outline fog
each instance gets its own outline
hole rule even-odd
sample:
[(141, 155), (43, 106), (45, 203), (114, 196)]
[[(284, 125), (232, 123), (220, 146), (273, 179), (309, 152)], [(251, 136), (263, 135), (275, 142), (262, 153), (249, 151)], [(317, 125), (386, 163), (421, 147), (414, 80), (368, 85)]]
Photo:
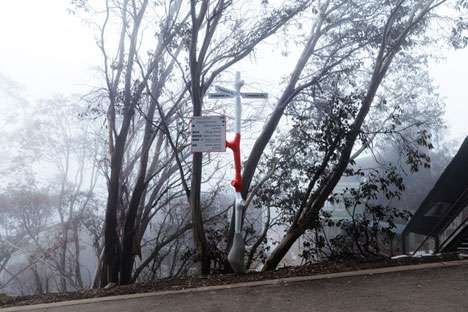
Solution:
[[(441, 20), (415, 5), (413, 15), (392, 4), (360, 0), (356, 6), (342, 0), (314, 4), (309, 1), (240, 1), (217, 10), (212, 1), (206, 1), (207, 11), (184, 0), (164, 1), (112, 1), (106, 12), (105, 1), (19, 0), (0, 2), (0, 100), (3, 155), (0, 164), (3, 179), (0, 183), (0, 287), (9, 294), (39, 294), (203, 274), (242, 273), (246, 270), (272, 270), (281, 265), (296, 265), (352, 255), (363, 258), (378, 254), (387, 258), (399, 252), (400, 232), (468, 134), (468, 93), (465, 88), (468, 75), (468, 49), (455, 49), (450, 30), (457, 20), (452, 17), (465, 14), (446, 4), (440, 12), (451, 16)], [(234, 137), (235, 100), (210, 100), (203, 96), (217, 85), (234, 89), (234, 73), (240, 72), (244, 81), (242, 91), (268, 92), (268, 100), (243, 99), (242, 141), (241, 145), (242, 183), (237, 189), (236, 206), (230, 182), (234, 174), (232, 141), (225, 153), (190, 153), (190, 118), (202, 115), (227, 115), (228, 138)], [(348, 238), (351, 220), (371, 232), (366, 222), (379, 210), (372, 242), (359, 237)], [(228, 255), (236, 238), (241, 240), (241, 265), (236, 269)], [(195, 23), (193, 8), (200, 9), (202, 23)], [(300, 233), (289, 245), (287, 232)], [(389, 17), (393, 11), (398, 15), (398, 26)], [(243, 227), (241, 234), (233, 224), (234, 219)], [(219, 24), (207, 22), (210, 16), (219, 19)], [(89, 4), (97, 10), (80, 8), (80, 4)], [(233, 206), (244, 208), (236, 213)]]
[[(56, 0), (41, 1), (29, 0), (18, 0), (16, 1), (3, 1), (0, 5), (0, 29), (4, 44), (0, 52), (0, 63), (1, 73), (24, 87), (23, 91), (34, 99), (46, 98), (56, 94), (66, 94), (87, 92), (98, 84), (100, 60), (100, 54), (96, 47), (96, 35), (93, 27), (79, 16), (71, 14), (68, 10), (72, 7), (68, 1)], [(440, 93), (446, 100), (446, 108), (445, 119), (447, 123), (449, 137), (460, 144), (468, 131), (468, 124), (463, 116), (468, 115), (468, 94), (465, 90), (464, 82), (468, 76), (468, 67), (466, 63), (468, 53), (466, 49), (455, 51), (447, 49), (441, 53), (444, 59), (432, 63), (431, 73), (440, 89)], [(245, 73), (254, 78), (246, 80), (252, 83), (258, 83), (269, 88), (271, 93), (275, 94), (275, 85), (279, 79), (272, 80), (276, 75), (271, 75), (271, 70), (283, 75), (287, 73), (286, 59), (279, 64), (271, 58), (284, 47), (272, 46), (260, 50), (250, 61), (257, 70), (253, 73)]]

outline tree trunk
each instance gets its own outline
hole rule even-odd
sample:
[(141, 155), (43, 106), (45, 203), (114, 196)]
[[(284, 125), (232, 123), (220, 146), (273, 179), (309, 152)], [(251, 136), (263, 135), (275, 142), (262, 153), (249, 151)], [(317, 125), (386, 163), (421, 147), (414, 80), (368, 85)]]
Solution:
[[(210, 257), (208, 251), (203, 222), (201, 207), (201, 197), (202, 165), (203, 154), (199, 153), (193, 153), (192, 160), (192, 174), (190, 196), (190, 204), (192, 212), (193, 233), (194, 243), (196, 247), (198, 260), (201, 262), (201, 274), (206, 275), (210, 273)], [(202, 116), (203, 94), (203, 87), (200, 82), (201, 72), (201, 66), (197, 57), (197, 50), (198, 32), (200, 27), (198, 18), (195, 18), (195, 2), (191, 1), (192, 26), (196, 28), (192, 30), (191, 42), (190, 45), (189, 58), (191, 78), (191, 95), (193, 111), (193, 116)], [(203, 2), (201, 11), (205, 11), (202, 16), (206, 13), (206, 2)]]
[(110, 182), (108, 188), (108, 197), (106, 209), (104, 229), (105, 240), (104, 245), (104, 257), (101, 272), (101, 287), (105, 287), (109, 283), (118, 283), (119, 275), (120, 244), (117, 231), (117, 209), (119, 200), (120, 176), (123, 160), (124, 148), (125, 140), (121, 133), (116, 140), (114, 151), (111, 160), (111, 173)]
[(135, 221), (139, 204), (139, 200), (144, 191), (144, 179), (142, 184), (140, 178), (135, 188), (134, 194), (131, 201), (126, 218), (123, 236), (122, 241), (122, 251), (120, 265), (120, 284), (124, 285), (130, 283), (131, 279), (135, 256), (136, 254), (134, 249), (135, 245), (135, 242), (138, 238), (136, 234)]
[(80, 258), (80, 254), (79, 233), (79, 224), (78, 220), (75, 220), (74, 223), (74, 229), (73, 227), (74, 233), (74, 238), (75, 258), (75, 276), (76, 282), (81, 289), (84, 288), (84, 287), (81, 275)]
[(67, 290), (67, 281), (65, 277), (67, 273), (66, 262), (66, 258), (68, 242), (68, 234), (69, 229), (68, 225), (69, 221), (65, 222), (64, 223), (62, 229), (63, 233), (62, 234), (62, 238), (60, 256), (60, 266), (59, 270), (61, 271), (60, 284), (60, 291), (62, 292), (66, 292)]
[(201, 205), (201, 189), (202, 167), (202, 153), (193, 153), (193, 163), (191, 188), (190, 197), (190, 203), (192, 210), (193, 235), (198, 255), (197, 256), (201, 266), (201, 275), (208, 275), (210, 272), (210, 259), (205, 235)]
[[(37, 269), (37, 265), (35, 264), (31, 266), (31, 271), (32, 271), (36, 288), (36, 295), (40, 295), (44, 294), (41, 278)], [(31, 258), (30, 261), (33, 261)]]
[(103, 263), (104, 252), (104, 248), (100, 251), (97, 250), (96, 254), (97, 258), (97, 263), (93, 278), (91, 286), (92, 289), (96, 289), (100, 287), (100, 281), (102, 280), (101, 275)]
[(305, 231), (298, 226), (294, 225), (291, 229), (289, 229), (287, 233), (284, 237), (280, 243), (273, 251), (266, 261), (264, 267), (263, 265), (262, 271), (268, 271), (275, 270), (279, 263), (284, 257), (291, 247), (296, 241)]
[(307, 63), (314, 51), (321, 34), (322, 25), (325, 17), (325, 12), (328, 7), (328, 1), (321, 9), (322, 13), (317, 19), (312, 27), (308, 40), (297, 62), (289, 80), (288, 84), (284, 90), (274, 110), (269, 118), (266, 122), (260, 134), (257, 138), (247, 160), (244, 165), (243, 175), (243, 186), (242, 195), (244, 199), (246, 198), (257, 167), (267, 145), (270, 141), (282, 117), (287, 106), (294, 98), (297, 84), (304, 69)]
[(154, 138), (152, 121), (155, 113), (156, 104), (153, 100), (149, 109), (147, 119), (145, 125), (145, 131), (142, 146), (142, 155), (140, 160), (140, 164), (137, 181), (132, 195), (126, 217), (122, 242), (122, 251), (120, 267), (120, 284), (129, 284), (132, 280), (132, 273), (135, 257), (135, 255), (140, 252), (135, 250), (135, 244), (140, 244), (139, 240), (136, 222), (138, 211), (146, 186), (146, 175), (150, 148)]

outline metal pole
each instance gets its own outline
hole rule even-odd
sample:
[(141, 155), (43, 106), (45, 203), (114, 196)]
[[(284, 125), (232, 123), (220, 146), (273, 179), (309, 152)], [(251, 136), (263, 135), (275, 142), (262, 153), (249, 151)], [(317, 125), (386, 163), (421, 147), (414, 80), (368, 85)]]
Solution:
[(243, 82), (240, 76), (240, 72), (236, 72), (235, 81), (235, 90), (236, 92), (235, 97), (236, 101), (235, 112), (235, 138), (233, 143), (231, 143), (234, 148), (233, 150), (237, 149), (235, 153), (236, 181), (233, 185), (236, 191), (234, 208), (235, 226), (235, 231), (232, 244), (231, 249), (228, 255), (228, 260), (231, 266), (236, 273), (241, 273), (245, 271), (244, 262), (244, 258), (245, 246), (242, 234), (241, 233), (243, 206), (243, 201), (241, 193), (241, 186), (242, 178), (240, 175), (240, 145), (241, 123), (241, 114), (242, 110), (241, 103), (241, 92), (240, 92)]
[(241, 115), (242, 111), (241, 100), (241, 92), (240, 90), (244, 83), (241, 79), (240, 74), (240, 72), (236, 72), (235, 81), (235, 85), (234, 85), (236, 92), (236, 96), (235, 117), (235, 132), (240, 134), (241, 132)]
[[(238, 135), (240, 138), (241, 130), (242, 107), (241, 98), (241, 94), (240, 92), (243, 85), (243, 81), (241, 79), (239, 70), (237, 71), (235, 77), (235, 86), (236, 94), (235, 117), (235, 128), (236, 136)], [(235, 234), (241, 233), (242, 204), (242, 198), (240, 190), (236, 189), (235, 202)], [(239, 163), (240, 161), (240, 154), (239, 156)], [(239, 148), (240, 151), (240, 145)]]
[(262, 99), (268, 98), (268, 94), (259, 92), (250, 92), (242, 93), (241, 89), (244, 83), (241, 79), (240, 72), (236, 72), (234, 84), (234, 90), (220, 86), (215, 86), (217, 93), (208, 93), (209, 98), (221, 99), (222, 98), (235, 98), (235, 136), (233, 140), (227, 141), (226, 139), (226, 147), (230, 148), (233, 152), (235, 173), (235, 176), (231, 183), (235, 190), (235, 200), (233, 212), (234, 216), (234, 235), (232, 245), (228, 255), (228, 261), (235, 272), (241, 273), (245, 271), (244, 262), (244, 257), (245, 247), (242, 232), (242, 217), (244, 205), (241, 193), (242, 189), (241, 162), (240, 151), (242, 108), (241, 98)]

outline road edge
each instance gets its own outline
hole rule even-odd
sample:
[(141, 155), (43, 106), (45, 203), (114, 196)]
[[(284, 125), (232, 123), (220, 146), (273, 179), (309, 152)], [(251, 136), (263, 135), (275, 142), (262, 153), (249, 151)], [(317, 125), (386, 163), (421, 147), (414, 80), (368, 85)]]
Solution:
[(180, 294), (204, 292), (239, 288), (248, 287), (271, 286), (300, 282), (329, 279), (358, 276), (402, 272), (429, 269), (455, 267), (468, 265), (468, 260), (456, 260), (454, 261), (449, 261), (410, 265), (388, 267), (344, 272), (291, 277), (266, 280), (245, 282), (221, 285), (199, 287), (195, 288), (190, 288), (178, 290), (160, 291), (143, 293), (113, 296), (66, 301), (54, 303), (48, 303), (33, 305), (29, 305), (14, 307), (0, 308), (0, 312), (10, 312), (29, 311), (41, 309), (54, 308), (77, 305), (99, 303), (103, 302), (124, 300)]

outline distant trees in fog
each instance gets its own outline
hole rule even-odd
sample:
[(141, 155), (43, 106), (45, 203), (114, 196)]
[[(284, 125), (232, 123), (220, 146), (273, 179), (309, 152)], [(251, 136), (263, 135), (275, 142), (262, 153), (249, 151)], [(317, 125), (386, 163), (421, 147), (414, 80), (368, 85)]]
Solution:
[[(226, 72), (252, 55), (267, 42), (289, 37), (299, 53), (288, 75), (277, 88), (279, 93), (271, 110), (266, 109), (255, 121), (263, 125), (255, 129), (252, 150), (243, 147), (244, 240), (248, 246), (246, 258), (247, 267), (273, 271), (299, 239), (306, 239), (308, 246), (323, 247), (325, 237), (320, 233), (331, 218), (322, 208), (331, 202), (347, 204), (347, 208), (364, 205), (371, 216), (390, 225), (397, 219), (404, 219), (403, 209), (413, 210), (419, 200), (404, 192), (412, 183), (412, 173), (421, 178), (430, 166), (434, 136), (442, 133), (444, 105), (435, 90), (428, 71), (431, 48), (439, 44), (433, 35), (436, 21), (449, 27), (454, 21), (449, 18), (440, 19), (439, 8), (447, 6), (446, 1), (349, 1), (345, 0), (260, 2), (244, 1), (147, 1), (112, 0), (96, 3), (94, 7), (86, 1), (73, 1), (74, 7), (96, 25), (97, 47), (101, 53), (102, 85), (81, 98), (56, 98), (34, 105), (9, 91), (4, 95), (25, 103), (21, 119), (13, 125), (2, 125), (10, 135), (8, 158), (0, 201), (0, 270), (4, 288), (17, 282), (27, 271), (32, 277), (28, 292), (63, 291), (192, 274), (213, 274), (232, 271), (225, 259), (233, 236), (231, 203), (224, 172), (230, 170), (230, 163), (215, 155), (190, 152), (190, 117), (219, 113), (216, 102), (204, 100), (206, 93)], [(363, 256), (380, 254), (379, 245), (356, 234), (372, 230), (367, 220), (353, 217), (350, 222), (361, 227), (343, 228), (347, 250), (358, 250)], [(457, 26), (454, 33), (436, 33), (459, 47), (465, 28)], [(342, 192), (337, 192), (337, 185), (348, 177), (359, 177), (361, 183)], [(406, 207), (370, 203), (377, 198), (405, 199)], [(364, 157), (374, 158), (373, 169), (355, 165)], [(23, 266), (12, 271), (8, 269), (19, 253)], [(273, 239), (271, 233), (276, 229), (280, 234)], [(437, 168), (444, 168), (445, 155)]]

